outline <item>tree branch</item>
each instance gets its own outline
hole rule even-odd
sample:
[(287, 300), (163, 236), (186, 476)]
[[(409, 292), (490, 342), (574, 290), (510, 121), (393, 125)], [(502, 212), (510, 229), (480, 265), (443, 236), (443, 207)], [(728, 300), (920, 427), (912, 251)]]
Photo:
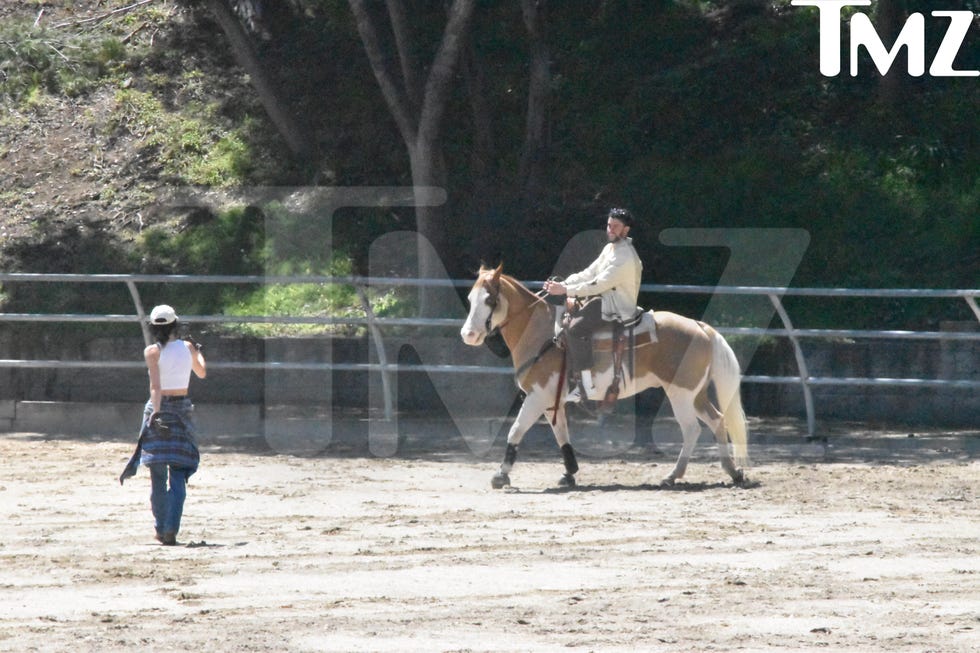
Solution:
[(442, 118), (446, 109), (449, 90), (465, 44), (475, 9), (475, 0), (454, 0), (450, 9), (448, 22), (440, 46), (426, 82), (419, 124), (418, 138), (421, 142), (432, 143), (438, 142), (442, 125)]
[(403, 0), (387, 0), (388, 11), (398, 53), (406, 95), (412, 106), (413, 112), (418, 112), (421, 102), (422, 86), (419, 77), (419, 67), (412, 46), (409, 31), (409, 24), (406, 14)]
[(491, 183), (491, 179), (496, 175), (495, 156), (495, 146), (493, 132), (493, 109), (487, 95), (487, 83), (485, 77), (484, 63), (470, 39), (465, 48), (461, 62), (461, 66), (467, 89), (473, 121), (473, 148), (471, 156), (471, 164), (473, 168), (476, 196), (487, 196)]
[(414, 113), (410, 108), (404, 93), (400, 90), (390, 71), (385, 57), (381, 49), (379, 36), (364, 0), (348, 0), (355, 19), (360, 36), (373, 71), (387, 105), (406, 144), (411, 148), (416, 140), (417, 130)]
[(274, 84), (262, 65), (256, 52), (244, 29), (226, 0), (207, 0), (207, 4), (229, 41), (236, 59), (249, 75), (252, 83), (265, 109), (289, 148), (296, 157), (307, 162), (312, 157), (311, 139), (299, 126), (293, 116), (285, 109)]
[(546, 36), (547, 20), (547, 0), (522, 0), (522, 8), (525, 27), (528, 34), (530, 49), (528, 100), (524, 142), (519, 169), (519, 185), (527, 200), (533, 203), (537, 200), (545, 174), (549, 147), (548, 120), (551, 80), (551, 55)]

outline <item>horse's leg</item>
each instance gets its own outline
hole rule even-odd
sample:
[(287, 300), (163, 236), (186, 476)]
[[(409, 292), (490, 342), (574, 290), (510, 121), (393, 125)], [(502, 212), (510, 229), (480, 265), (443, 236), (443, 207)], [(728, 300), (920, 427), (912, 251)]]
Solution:
[(715, 436), (723, 469), (730, 475), (734, 483), (739, 484), (743, 483), (745, 479), (742, 470), (737, 469), (731, 457), (727, 431), (724, 422), (723, 415), (709, 399), (706, 391), (702, 391), (695, 400), (695, 407), (699, 416), (712, 431)]
[(663, 484), (671, 485), (685, 474), (687, 465), (701, 432), (701, 426), (694, 405), (690, 390), (681, 390), (676, 392), (668, 392), (667, 396), (671, 404), (675, 418), (681, 429), (683, 436), (683, 444), (673, 471), (664, 479)]
[(510, 484), (509, 473), (516, 461), (518, 448), (525, 434), (534, 424), (544, 411), (545, 405), (541, 393), (531, 392), (525, 399), (508, 433), (505, 454), (499, 472), (492, 477), (491, 484), (494, 489), (499, 489)]
[(574, 476), (577, 472), (579, 468), (574, 451), (571, 445), (566, 412), (564, 403), (558, 409), (558, 416), (554, 419), (553, 430), (556, 441), (560, 448), (565, 469), (565, 473), (559, 481), (559, 486), (564, 487), (574, 487), (576, 483)]

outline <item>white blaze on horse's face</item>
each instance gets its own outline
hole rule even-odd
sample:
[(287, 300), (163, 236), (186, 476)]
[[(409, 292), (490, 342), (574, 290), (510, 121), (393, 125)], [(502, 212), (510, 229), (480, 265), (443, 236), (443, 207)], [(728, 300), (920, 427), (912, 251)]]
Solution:
[(487, 335), (486, 325), (493, 309), (487, 304), (488, 292), (484, 284), (476, 284), (469, 294), (468, 299), (470, 307), (468, 316), (460, 331), (461, 337), (465, 344), (472, 346), (482, 345)]

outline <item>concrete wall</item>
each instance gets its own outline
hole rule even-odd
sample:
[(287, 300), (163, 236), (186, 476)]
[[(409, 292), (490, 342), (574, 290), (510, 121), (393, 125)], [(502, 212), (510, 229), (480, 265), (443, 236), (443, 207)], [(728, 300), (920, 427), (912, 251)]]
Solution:
[[(864, 340), (839, 341), (803, 340), (803, 348), (810, 375), (814, 377), (905, 378), (980, 381), (980, 341)], [(975, 427), (980, 421), (980, 391), (967, 389), (884, 386), (812, 386), (816, 415), (823, 418), (964, 427)], [(755, 408), (759, 414), (782, 415), (806, 415), (801, 386), (755, 387)], [(781, 375), (794, 376), (798, 373), (789, 343), (781, 343), (778, 354), (770, 355), (770, 366)], [(952, 331), (977, 331), (978, 323), (945, 323), (942, 329)]]
[[(383, 394), (379, 375), (356, 372), (221, 370), (216, 365), (223, 361), (245, 362), (278, 361), (353, 363), (378, 362), (367, 339), (298, 338), (265, 340), (241, 337), (206, 337), (205, 352), (213, 366), (206, 381), (192, 381), (192, 392), (205, 427), (215, 432), (263, 432), (263, 425), (277, 414), (299, 428), (304, 419), (315, 424), (326, 413), (381, 411)], [(45, 432), (74, 429), (109, 434), (132, 434), (148, 392), (144, 368), (127, 369), (0, 369), (0, 429)], [(980, 342), (885, 341), (875, 340), (832, 342), (805, 340), (804, 348), (812, 376), (948, 379), (980, 379)], [(976, 426), (980, 408), (980, 393), (969, 390), (880, 387), (820, 387), (813, 387), (817, 417), (944, 426)], [(423, 374), (400, 371), (392, 378), (397, 408), (401, 414), (425, 414), (467, 419), (482, 417), (504, 418), (519, 398), (512, 375), (464, 374)], [(54, 340), (15, 338), (0, 331), (0, 358), (142, 362), (142, 340), (87, 337)], [(510, 364), (485, 349), (466, 347), (453, 332), (441, 337), (388, 336), (386, 343), (388, 363), (410, 364), (493, 366)], [(745, 385), (744, 400), (748, 414), (805, 416), (800, 386)], [(798, 370), (787, 342), (759, 349), (747, 373), (795, 376)], [(655, 412), (663, 394), (652, 390), (636, 400), (638, 412)], [(949, 329), (976, 328), (976, 324), (955, 324)]]
[[(202, 432), (265, 434), (271, 421), (302, 431), (345, 414), (381, 414), (385, 400), (379, 374), (349, 371), (312, 371), (220, 369), (221, 362), (378, 363), (377, 355), (365, 339), (303, 338), (273, 339), (218, 337), (204, 339), (209, 372), (206, 380), (191, 379), (191, 391)], [(142, 342), (139, 338), (115, 339), (93, 337), (51, 341), (15, 339), (0, 333), (0, 359), (134, 361), (135, 368), (82, 369), (34, 368), (0, 368), (0, 430), (32, 432), (68, 432), (128, 435), (135, 433), (148, 392), (147, 374), (142, 364)], [(518, 394), (511, 374), (428, 374), (400, 371), (390, 376), (395, 405), (400, 414), (430, 413), (462, 419), (506, 416)], [(386, 352), (388, 364), (469, 365), (482, 367), (507, 364), (484, 348), (467, 347), (453, 334), (438, 338), (387, 337)]]

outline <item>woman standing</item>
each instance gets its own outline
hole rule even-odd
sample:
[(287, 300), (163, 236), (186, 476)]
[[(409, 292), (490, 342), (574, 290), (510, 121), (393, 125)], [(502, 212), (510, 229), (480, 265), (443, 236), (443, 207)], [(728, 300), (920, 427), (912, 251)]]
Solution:
[(199, 460), (193, 416), (193, 406), (188, 394), (191, 371), (202, 380), (206, 375), (206, 364), (200, 346), (189, 337), (185, 341), (176, 337), (178, 318), (173, 308), (168, 305), (159, 305), (152, 310), (149, 321), (151, 333), (156, 342), (145, 348), (144, 355), (149, 375), (150, 397), (145, 407), (141, 432), (142, 450), (139, 462), (149, 467), (151, 478), (151, 506), (156, 528), (156, 539), (164, 545), (175, 545), (183, 510), (187, 479), (196, 471)]

